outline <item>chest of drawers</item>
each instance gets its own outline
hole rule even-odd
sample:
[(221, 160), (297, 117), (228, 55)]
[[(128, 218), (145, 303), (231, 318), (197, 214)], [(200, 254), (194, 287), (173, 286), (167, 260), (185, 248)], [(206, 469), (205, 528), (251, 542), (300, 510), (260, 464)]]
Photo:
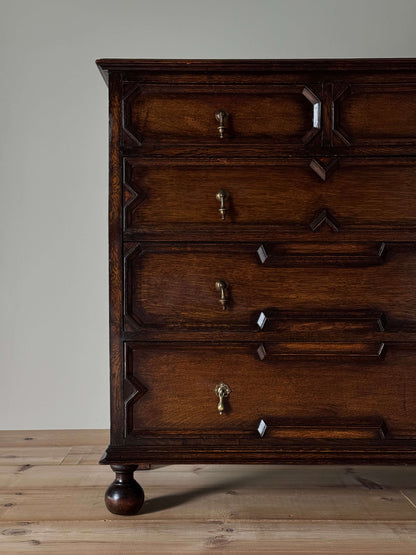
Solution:
[(117, 476), (105, 495), (108, 509), (121, 515), (138, 513), (145, 497), (133, 474), (139, 464), (161, 463), (415, 463), (416, 455), (416, 60), (172, 61), (104, 59), (97, 62), (109, 86), (110, 128), (109, 244), (110, 270), (111, 442), (101, 462), (111, 465)]

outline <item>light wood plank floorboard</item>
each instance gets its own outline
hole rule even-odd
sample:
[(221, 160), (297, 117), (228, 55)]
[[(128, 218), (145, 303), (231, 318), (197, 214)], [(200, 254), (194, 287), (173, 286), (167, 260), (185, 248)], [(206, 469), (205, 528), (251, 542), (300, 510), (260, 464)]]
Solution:
[(293, 554), (386, 555), (415, 555), (415, 544), (416, 524), (407, 522), (350, 522), (334, 521), (284, 522), (241, 521), (229, 523), (218, 520), (210, 522), (193, 521), (191, 526), (185, 526), (183, 522), (146, 522), (139, 526), (136, 521), (76, 521), (18, 523), (2, 522), (3, 534), (2, 538), (4, 551), (8, 553), (32, 553), (123, 554), (144, 553), (149, 554), (172, 553), (246, 553)]
[(99, 446), (103, 451), (108, 444), (110, 435), (108, 430), (96, 429), (98, 430), (81, 430), (72, 429), (68, 430), (0, 430), (0, 447), (16, 447), (51, 446), (56, 447), (63, 446), (67, 446), (71, 447), (75, 445)]
[(353, 466), (170, 465), (137, 472), (136, 477), (145, 489), (146, 501), (140, 516), (122, 517), (110, 514), (104, 507), (103, 492), (114, 477), (110, 468), (96, 464), (108, 442), (108, 430), (82, 430), (28, 431), (0, 431), (0, 553), (98, 553), (102, 554), (159, 553), (237, 553), (393, 555), (416, 554), (416, 467)]

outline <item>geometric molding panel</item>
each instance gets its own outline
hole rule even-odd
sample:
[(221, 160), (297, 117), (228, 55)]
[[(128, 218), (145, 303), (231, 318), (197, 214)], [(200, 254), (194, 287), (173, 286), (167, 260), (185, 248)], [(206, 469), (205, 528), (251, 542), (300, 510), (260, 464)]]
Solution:
[[(132, 331), (143, 326), (146, 315), (141, 309), (141, 308), (134, 300), (134, 292), (135, 282), (132, 278), (134, 274), (132, 265), (135, 263), (136, 258), (140, 258), (146, 255), (146, 251), (140, 243), (135, 243), (130, 249), (125, 251), (124, 256), (124, 270), (125, 282), (123, 300), (124, 298), (124, 328), (128, 331)], [(127, 242), (124, 247), (130, 246)]]
[(261, 311), (256, 321), (259, 330), (278, 331), (282, 328), (287, 330), (296, 332), (301, 324), (306, 325), (307, 332), (315, 331), (327, 334), (340, 331), (343, 333), (350, 332), (354, 333), (363, 332), (385, 332), (387, 324), (385, 313), (373, 311), (357, 309), (352, 311), (338, 310), (314, 310), (310, 312), (304, 311), (287, 311), (271, 308)]
[(312, 231), (317, 231), (322, 225), (326, 223), (334, 232), (340, 232), (340, 225), (334, 217), (326, 207), (319, 212), (309, 225)]
[(311, 88), (305, 86), (302, 91), (303, 96), (312, 104), (312, 126), (310, 130), (303, 136), (302, 141), (304, 145), (312, 141), (321, 131), (321, 108), (322, 104), (321, 100), (314, 91), (311, 90)]
[(137, 377), (132, 374), (133, 363), (132, 358), (133, 354), (131, 348), (125, 343), (124, 358), (123, 394), (124, 412), (125, 417), (124, 420), (124, 433), (126, 437), (131, 430), (133, 423), (133, 407), (136, 402), (145, 395), (148, 390), (147, 387), (142, 384)]
[[(292, 242), (265, 243), (260, 245), (257, 250), (260, 263), (266, 267), (302, 267), (306, 268), (319, 267), (363, 267), (381, 265), (385, 263), (387, 250), (386, 243), (378, 241), (359, 242), (344, 242), (336, 244), (323, 242), (296, 243)], [(327, 216), (320, 214), (319, 220), (313, 223), (316, 229), (325, 222), (330, 222), (331, 230), (337, 224)]]
[(352, 140), (349, 136), (347, 132), (342, 128), (340, 120), (341, 108), (342, 103), (347, 96), (351, 94), (351, 86), (342, 83), (334, 84), (332, 100), (332, 130), (333, 136), (339, 140), (343, 144), (347, 146), (352, 146)]
[(123, 126), (124, 142), (126, 146), (142, 146), (143, 141), (142, 137), (136, 135), (136, 133), (131, 127), (132, 116), (131, 112), (131, 108), (135, 98), (141, 94), (142, 94), (142, 87), (139, 85), (133, 84), (129, 87), (124, 84), (123, 107)]
[(134, 375), (130, 375), (124, 378), (123, 388), (124, 398), (124, 412), (125, 416), (124, 421), (124, 431), (126, 437), (131, 430), (133, 425), (133, 407), (138, 400), (145, 395), (148, 390)]
[(382, 418), (377, 417), (365, 417), (359, 418), (355, 417), (343, 418), (332, 417), (316, 418), (283, 418), (263, 417), (256, 428), (260, 438), (267, 437), (275, 439), (310, 440), (383, 440), (388, 434), (388, 430), (386, 424)]
[(148, 390), (135, 376), (131, 375), (132, 376), (125, 377), (124, 386), (124, 402), (126, 407), (135, 404)]
[[(260, 360), (264, 360), (266, 358), (286, 360), (286, 361), (307, 359), (312, 360), (326, 359), (335, 360), (376, 362), (384, 358), (386, 350), (384, 342), (352, 342), (344, 343), (323, 341), (325, 342), (310, 342), (296, 341), (298, 342), (276, 343), (269, 343), (267, 350), (263, 343), (257, 349), (257, 354)], [(334, 373), (338, 369), (334, 366)]]
[(324, 158), (317, 159), (315, 158), (310, 162), (309, 167), (323, 180), (321, 181), (326, 181), (332, 174), (338, 166), (339, 162), (338, 158), (330, 158), (322, 159)]
[(124, 167), (123, 190), (124, 197), (123, 200), (123, 229), (126, 231), (131, 227), (131, 216), (144, 201), (146, 198), (146, 192), (136, 184), (134, 187), (129, 183), (133, 171), (132, 167), (127, 160)]
[(124, 206), (126, 206), (130, 204), (137, 196), (137, 194), (129, 185), (125, 184), (124, 183), (123, 194), (123, 198)]

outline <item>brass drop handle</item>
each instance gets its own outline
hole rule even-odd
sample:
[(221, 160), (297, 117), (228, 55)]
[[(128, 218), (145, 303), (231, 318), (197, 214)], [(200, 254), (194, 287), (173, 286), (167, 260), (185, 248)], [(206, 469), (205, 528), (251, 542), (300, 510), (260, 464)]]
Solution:
[(225, 110), (218, 110), (215, 114), (215, 118), (218, 122), (219, 124), (217, 128), (219, 133), (220, 139), (224, 139), (224, 133), (227, 128), (227, 122), (229, 115)]
[(219, 383), (215, 388), (215, 392), (219, 400), (217, 407), (218, 410), (220, 415), (222, 415), (224, 411), (224, 398), (226, 398), (230, 395), (231, 391), (230, 387), (227, 384), (223, 383)]
[(225, 220), (226, 213), (228, 209), (225, 206), (225, 201), (228, 200), (229, 196), (229, 192), (225, 190), (221, 189), (216, 194), (216, 200), (221, 203), (220, 204), (219, 212), (220, 212), (222, 221), (223, 220)]
[(219, 302), (221, 303), (223, 310), (226, 310), (228, 301), (228, 283), (224, 280), (217, 280), (215, 284), (216, 289), (220, 294)]

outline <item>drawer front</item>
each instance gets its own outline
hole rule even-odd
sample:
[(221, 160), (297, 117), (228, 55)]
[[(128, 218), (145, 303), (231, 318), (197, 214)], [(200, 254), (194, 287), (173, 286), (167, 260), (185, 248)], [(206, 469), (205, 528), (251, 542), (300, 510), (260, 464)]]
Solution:
[[(366, 154), (414, 154), (416, 145), (416, 83), (402, 81), (397, 83), (380, 81), (366, 82), (362, 75), (355, 74), (351, 79), (338, 79), (334, 76), (323, 82), (321, 76), (308, 82), (284, 84), (257, 81), (253, 83), (181, 83), (171, 84), (143, 83), (136, 85), (126, 82), (123, 104), (124, 147), (191, 146), (213, 147), (222, 156), (234, 148), (243, 152), (245, 145), (257, 145), (256, 154), (263, 156), (275, 156), (279, 151), (302, 154), (312, 151), (317, 153)], [(221, 112), (226, 115), (222, 121), (215, 115)], [(201, 151), (195, 150), (192, 154), (203, 155)], [(299, 75), (299, 82), (305, 77)]]
[[(155, 86), (143, 84), (127, 94), (124, 100), (124, 129), (129, 138), (141, 146), (154, 145), (191, 145), (206, 144), (220, 147), (230, 142), (234, 145), (257, 143), (275, 145), (294, 145), (303, 150), (304, 145), (317, 138), (321, 127), (320, 101), (313, 91), (313, 85), (251, 85), (247, 84), (235, 85), (231, 84), (223, 85), (164, 85)], [(221, 111), (225, 114), (221, 122)]]
[[(127, 329), (154, 328), (191, 328), (258, 329), (256, 323), (262, 310), (272, 308), (282, 311), (300, 311), (313, 316), (316, 311), (329, 310), (349, 311), (354, 310), (371, 310), (384, 312), (390, 322), (404, 330), (416, 320), (416, 250), (414, 244), (344, 243), (291, 243), (263, 245), (259, 249), (259, 244), (158, 244), (142, 243), (138, 245), (126, 244), (125, 287), (125, 319)], [(223, 287), (216, 285), (218, 281), (225, 283)]]
[(379, 83), (381, 84), (338, 84), (334, 86), (333, 95), (334, 105), (333, 144), (356, 147), (395, 147), (410, 151), (416, 147), (416, 83), (405, 84)]
[[(307, 438), (309, 429), (312, 438), (331, 437), (331, 427), (342, 428), (342, 420), (347, 435), (349, 418), (356, 422), (356, 437), (373, 437), (373, 432), (367, 429), (366, 421), (378, 418), (383, 422), (384, 432), (393, 437), (416, 437), (416, 402), (415, 345), (400, 346), (392, 344), (387, 347), (384, 357), (370, 363), (366, 354), (371, 353), (373, 347), (363, 344), (357, 344), (338, 360), (331, 356), (340, 346), (317, 344), (312, 350), (310, 344), (297, 344), (293, 354), (291, 345), (272, 344), (269, 349), (275, 354), (262, 360), (257, 356), (257, 344), (236, 345), (185, 343), (151, 345), (143, 343), (127, 343), (125, 347), (126, 371), (124, 386), (127, 434), (194, 434), (202, 433), (219, 435), (234, 432), (260, 438), (258, 428), (262, 420), (270, 425), (274, 419), (296, 419), (292, 429), (289, 425), (277, 435), (288, 437), (299, 435), (299, 427)], [(219, 411), (219, 399), (215, 388), (222, 384), (228, 386), (231, 392), (223, 400), (223, 415)], [(328, 419), (328, 425), (316, 426), (320, 419)]]
[[(202, 225), (210, 226), (214, 230), (230, 231), (230, 226), (271, 225), (295, 231), (311, 230), (310, 226), (318, 212), (325, 207), (333, 214), (341, 229), (346, 231), (375, 226), (391, 229), (416, 227), (416, 160), (374, 159), (333, 159), (328, 162), (309, 159), (288, 160), (260, 166), (230, 162), (226, 165), (171, 162), (148, 161), (141, 159), (127, 159), (125, 166), (125, 210), (124, 227), (127, 232), (149, 233), (166, 224), (174, 226), (179, 233)], [(223, 200), (219, 195), (223, 191)]]

